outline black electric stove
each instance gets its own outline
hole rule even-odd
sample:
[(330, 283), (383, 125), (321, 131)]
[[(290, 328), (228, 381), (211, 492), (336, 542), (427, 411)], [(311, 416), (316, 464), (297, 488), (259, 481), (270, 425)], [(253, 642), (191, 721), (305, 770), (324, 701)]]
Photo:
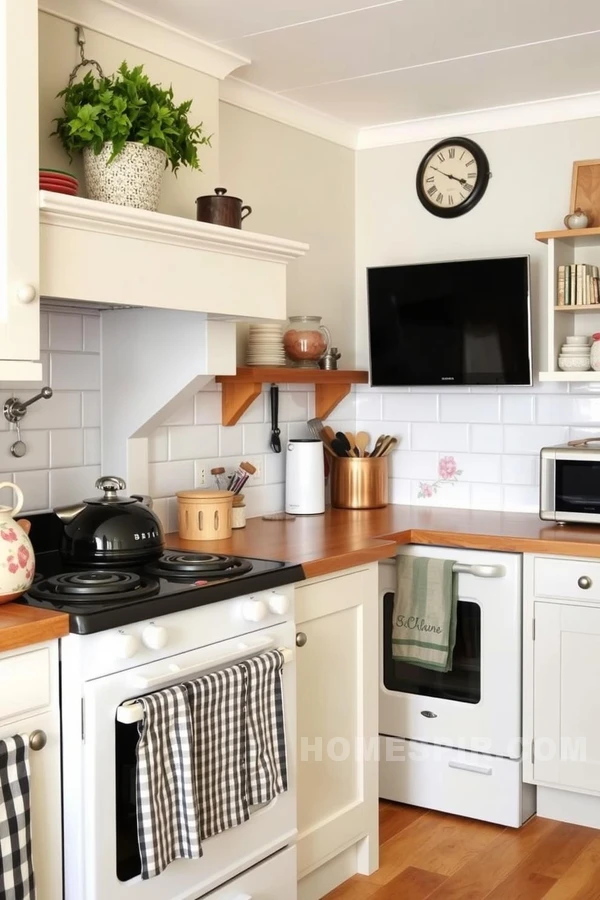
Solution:
[(237, 557), (221, 554), (165, 549), (160, 557), (142, 566), (105, 567), (84, 568), (65, 563), (59, 551), (62, 524), (53, 513), (27, 517), (32, 521), (31, 538), (36, 558), (36, 577), (31, 589), (17, 601), (25, 605), (69, 613), (71, 633), (89, 634), (147, 619), (282, 586), (304, 580), (305, 576), (301, 566), (279, 561)]

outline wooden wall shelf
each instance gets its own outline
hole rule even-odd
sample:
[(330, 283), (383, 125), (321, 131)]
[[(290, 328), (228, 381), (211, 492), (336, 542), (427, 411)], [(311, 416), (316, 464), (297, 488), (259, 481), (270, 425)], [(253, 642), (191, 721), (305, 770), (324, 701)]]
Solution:
[(243, 367), (237, 369), (236, 375), (218, 376), (215, 381), (222, 384), (222, 425), (229, 426), (236, 424), (243, 414), (260, 394), (264, 383), (284, 384), (288, 383), (315, 384), (315, 415), (322, 419), (327, 418), (339, 403), (350, 391), (352, 384), (360, 383), (364, 384), (368, 383), (368, 371), (344, 370), (327, 371), (319, 369), (310, 369), (279, 367)]
[(542, 232), (537, 232), (535, 235), (536, 240), (543, 242), (548, 242), (548, 240), (575, 240), (579, 238), (592, 238), (600, 236), (600, 227), (592, 227), (584, 229), (567, 229)]

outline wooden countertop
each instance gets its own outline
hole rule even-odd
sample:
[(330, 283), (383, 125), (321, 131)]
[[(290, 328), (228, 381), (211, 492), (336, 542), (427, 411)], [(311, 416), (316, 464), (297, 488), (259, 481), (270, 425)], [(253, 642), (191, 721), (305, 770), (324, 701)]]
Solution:
[(234, 531), (232, 538), (224, 541), (202, 542), (184, 541), (176, 534), (167, 535), (167, 546), (191, 550), (278, 559), (302, 564), (307, 578), (319, 576), (354, 566), (394, 556), (397, 545), (410, 543), (502, 551), (547, 553), (600, 559), (600, 526), (560, 526), (542, 522), (537, 515), (390, 505), (384, 509), (357, 511), (331, 509), (321, 516), (298, 517), (292, 521), (266, 521), (260, 518), (249, 519), (246, 528)]
[(61, 637), (69, 633), (69, 618), (67, 614), (40, 609), (36, 609), (11, 602), (0, 606), (0, 652), (16, 649), (20, 647)]

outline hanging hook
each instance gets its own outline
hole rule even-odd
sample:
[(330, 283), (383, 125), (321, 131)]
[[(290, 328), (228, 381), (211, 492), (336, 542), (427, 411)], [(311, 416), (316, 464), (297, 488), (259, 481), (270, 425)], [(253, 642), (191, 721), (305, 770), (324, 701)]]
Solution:
[(96, 68), (100, 78), (104, 77), (102, 69), (99, 63), (93, 59), (86, 59), (85, 54), (86, 36), (82, 25), (75, 25), (76, 41), (79, 47), (80, 58), (80, 62), (75, 66), (70, 74), (68, 83), (70, 87), (75, 79), (77, 73), (80, 68), (90, 65)]

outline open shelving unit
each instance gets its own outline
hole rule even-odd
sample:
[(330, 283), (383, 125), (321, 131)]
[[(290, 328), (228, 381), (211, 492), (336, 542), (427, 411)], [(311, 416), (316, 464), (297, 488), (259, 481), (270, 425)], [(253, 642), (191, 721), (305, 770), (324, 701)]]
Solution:
[(264, 383), (277, 384), (299, 383), (299, 384), (315, 384), (315, 415), (322, 419), (327, 418), (343, 398), (350, 392), (352, 384), (368, 384), (368, 372), (360, 370), (336, 370), (328, 371), (319, 369), (278, 367), (243, 367), (238, 369), (235, 375), (217, 377), (216, 381), (222, 385), (222, 425), (229, 426), (236, 424), (243, 414), (260, 395)]
[(560, 348), (568, 334), (590, 335), (600, 330), (600, 305), (557, 306), (557, 271), (559, 266), (582, 263), (600, 266), (600, 226), (583, 229), (562, 230), (539, 232), (535, 235), (537, 241), (547, 244), (547, 306), (548, 314), (547, 337), (547, 351), (548, 369), (539, 373), (540, 381), (569, 382), (587, 382), (600, 381), (600, 372), (593, 371), (579, 372), (565, 372), (560, 370), (557, 363)]

